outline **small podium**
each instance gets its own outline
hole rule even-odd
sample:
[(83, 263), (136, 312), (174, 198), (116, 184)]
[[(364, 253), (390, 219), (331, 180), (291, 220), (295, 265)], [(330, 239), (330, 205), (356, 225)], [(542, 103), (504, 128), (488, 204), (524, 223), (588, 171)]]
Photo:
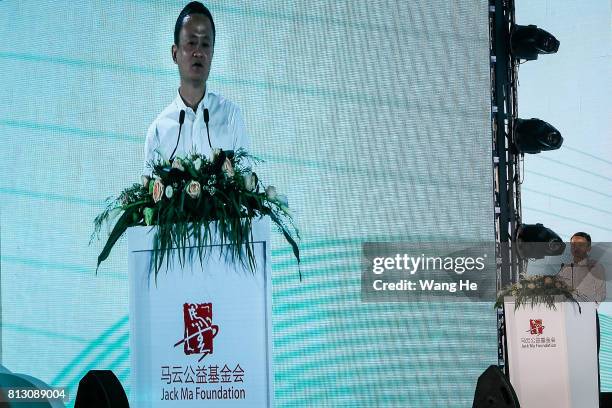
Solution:
[(596, 340), (596, 310), (595, 303), (580, 303), (581, 313), (576, 303), (563, 301), (555, 304), (557, 310), (552, 310), (541, 304), (530, 307), (530, 301), (515, 310), (514, 298), (507, 297), (504, 303), (510, 381), (523, 408), (597, 408), (599, 403), (597, 351)]
[(139, 408), (179, 407), (186, 408), (207, 406), (216, 407), (273, 407), (273, 386), (271, 344), (271, 314), (270, 219), (264, 218), (252, 222), (252, 241), (257, 264), (255, 274), (220, 256), (221, 245), (213, 232), (208, 255), (201, 264), (194, 242), (189, 245), (196, 255), (180, 264), (177, 252), (167, 265), (165, 260), (156, 280), (151, 266), (155, 227), (135, 227), (128, 230), (131, 376), (130, 404)]

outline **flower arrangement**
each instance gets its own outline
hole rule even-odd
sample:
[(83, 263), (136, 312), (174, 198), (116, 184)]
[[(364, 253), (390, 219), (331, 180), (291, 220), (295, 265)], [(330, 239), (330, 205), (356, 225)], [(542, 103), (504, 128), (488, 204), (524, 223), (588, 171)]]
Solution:
[(522, 305), (526, 305), (530, 301), (531, 306), (544, 303), (550, 309), (556, 309), (555, 304), (555, 297), (561, 296), (565, 299), (578, 303), (575, 297), (575, 291), (567, 285), (565, 281), (556, 276), (542, 275), (534, 275), (530, 276), (522, 276), (519, 281), (498, 292), (498, 296), (494, 308), (501, 307), (506, 296), (513, 296), (515, 299), (515, 311)]
[(293, 222), (286, 197), (277, 193), (274, 186), (264, 187), (250, 166), (259, 161), (242, 149), (235, 152), (214, 149), (210, 158), (200, 154), (191, 154), (183, 158), (176, 158), (172, 161), (164, 160), (152, 164), (152, 178), (143, 177), (143, 184), (135, 184), (121, 192), (117, 198), (108, 200), (106, 209), (95, 218), (92, 238), (99, 237), (102, 226), (117, 219), (104, 247), (98, 258), (97, 267), (108, 257), (113, 246), (130, 226), (157, 226), (154, 242), (153, 265), (156, 277), (164, 259), (169, 262), (172, 247), (178, 248), (179, 261), (184, 262), (189, 240), (194, 238), (200, 263), (207, 254), (204, 246), (212, 241), (212, 226), (216, 227), (220, 244), (228, 244), (225, 255), (240, 262), (251, 270), (255, 271), (255, 258), (252, 246), (248, 244), (252, 220), (256, 217), (269, 216), (291, 246), (295, 257), (299, 263), (299, 250), (295, 238), (299, 239), (299, 233)]

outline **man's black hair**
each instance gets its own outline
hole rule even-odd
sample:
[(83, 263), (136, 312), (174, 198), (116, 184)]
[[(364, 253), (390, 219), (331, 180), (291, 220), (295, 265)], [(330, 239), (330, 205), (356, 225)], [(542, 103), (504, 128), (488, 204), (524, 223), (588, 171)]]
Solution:
[(575, 232), (577, 233), (573, 234), (571, 238), (576, 237), (581, 237), (586, 239), (589, 244), (590, 247), (591, 243), (591, 238), (589, 234), (585, 232)]
[(174, 37), (174, 42), (177, 46), (179, 43), (180, 32), (183, 26), (183, 22), (185, 17), (190, 15), (197, 14), (201, 14), (206, 16), (210, 20), (213, 34), (213, 44), (214, 44), (216, 33), (214, 21), (211, 13), (208, 8), (201, 3), (197, 1), (192, 1), (183, 8), (177, 19), (175, 24)]

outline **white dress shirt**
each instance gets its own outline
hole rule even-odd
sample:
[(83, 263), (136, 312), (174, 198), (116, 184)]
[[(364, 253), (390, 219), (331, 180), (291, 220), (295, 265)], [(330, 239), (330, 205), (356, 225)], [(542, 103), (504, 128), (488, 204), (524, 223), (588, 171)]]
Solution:
[(587, 258), (579, 262), (566, 265), (559, 272), (558, 277), (562, 279), (571, 287), (575, 289), (578, 296), (578, 300), (601, 302), (605, 300), (606, 294), (605, 272), (603, 266), (599, 263)]
[[(209, 145), (203, 113), (206, 108), (209, 112), (209, 121), (210, 141), (213, 148), (219, 148), (223, 150), (236, 150), (240, 148), (248, 149), (248, 139), (243, 118), (238, 106), (229, 100), (214, 92), (206, 90), (204, 97), (198, 106), (196, 111), (186, 106), (179, 93), (172, 103), (161, 112), (150, 126), (147, 132), (145, 144), (143, 175), (151, 176), (152, 172), (151, 162), (163, 159), (169, 159), (176, 145), (176, 151), (173, 157), (183, 157), (191, 153), (199, 153), (211, 157), (211, 149)], [(180, 139), (177, 143), (179, 131), (179, 115), (181, 110), (185, 110), (185, 118), (181, 130)]]

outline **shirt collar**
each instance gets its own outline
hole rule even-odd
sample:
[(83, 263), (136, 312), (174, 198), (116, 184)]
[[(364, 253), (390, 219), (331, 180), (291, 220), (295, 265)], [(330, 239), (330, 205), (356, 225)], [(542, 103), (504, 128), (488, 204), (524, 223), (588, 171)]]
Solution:
[(576, 263), (573, 264), (576, 266), (588, 266), (590, 262), (589, 263), (589, 258), (587, 257)]
[[(183, 110), (187, 111), (185, 112), (193, 111), (192, 109), (185, 104), (177, 88), (177, 95), (174, 102), (176, 107), (178, 111)], [(197, 111), (202, 111), (208, 104), (209, 94), (209, 90), (207, 85), (206, 87), (204, 96), (198, 106)]]

